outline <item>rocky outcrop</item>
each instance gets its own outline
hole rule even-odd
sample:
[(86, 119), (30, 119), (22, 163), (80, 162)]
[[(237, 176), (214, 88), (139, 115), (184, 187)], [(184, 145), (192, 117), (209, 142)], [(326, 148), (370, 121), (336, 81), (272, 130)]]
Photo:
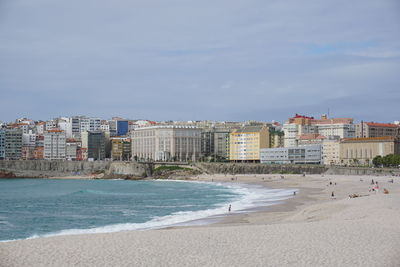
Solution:
[(14, 178), (17, 176), (12, 172), (0, 170), (0, 178)]

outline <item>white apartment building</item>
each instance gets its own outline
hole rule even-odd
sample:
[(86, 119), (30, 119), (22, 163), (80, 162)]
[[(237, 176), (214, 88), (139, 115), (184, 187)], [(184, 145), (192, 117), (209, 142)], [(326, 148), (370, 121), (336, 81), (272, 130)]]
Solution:
[(46, 129), (45, 130), (46, 124), (45, 122), (40, 122), (36, 124), (36, 133), (39, 135), (43, 135)]
[(79, 144), (76, 142), (67, 142), (66, 145), (66, 159), (69, 160), (76, 160), (77, 156), (77, 151), (79, 147)]
[(302, 125), (291, 123), (286, 123), (283, 125), (284, 137), (284, 146), (287, 147), (291, 147), (296, 146), (298, 145), (297, 140), (298, 137), (303, 134), (318, 133), (317, 128), (316, 126), (312, 125)]
[(101, 126), (101, 120), (98, 118), (80, 117), (80, 131), (81, 133), (85, 131), (96, 131), (100, 130)]
[(30, 130), (29, 133), (23, 133), (22, 136), (22, 146), (35, 147), (36, 143), (36, 134), (32, 133), (32, 130)]
[(66, 139), (65, 132), (61, 130), (55, 129), (47, 131), (44, 135), (44, 159), (49, 160), (64, 160), (66, 157)]
[(47, 131), (58, 128), (58, 125), (57, 120), (53, 119), (55, 120), (52, 120), (46, 121), (45, 130)]
[(201, 154), (201, 129), (193, 126), (162, 125), (164, 126), (154, 126), (138, 128), (131, 133), (132, 143), (132, 158), (138, 160), (170, 161), (187, 161), (189, 160), (194, 161), (200, 158)]
[(63, 118), (65, 119), (60, 119), (58, 122), (58, 128), (64, 131), (66, 135), (66, 138), (72, 138), (72, 125), (69, 118)]
[(338, 123), (327, 123), (325, 124), (316, 124), (317, 130), (319, 134), (326, 137), (333, 136), (338, 136), (341, 138), (355, 138), (356, 134), (356, 125), (352, 124)]
[(322, 161), (322, 150), (321, 145), (307, 145), (303, 146), (290, 147), (278, 148), (264, 148), (260, 150), (260, 159), (261, 163), (278, 164), (320, 164)]
[(103, 132), (110, 132), (110, 126), (108, 121), (107, 120), (103, 120), (102, 122), (101, 120), (100, 130)]
[(354, 138), (356, 135), (356, 127), (353, 123), (353, 119), (349, 118), (329, 118), (325, 115), (321, 115), (321, 119), (314, 119), (314, 117), (309, 117), (296, 114), (296, 117), (291, 118), (284, 124), (283, 128), (285, 136), (284, 137), (284, 146), (286, 147), (297, 146), (299, 137), (304, 134), (313, 134), (311, 133), (319, 134), (326, 137), (333, 136), (338, 136), (341, 138)]

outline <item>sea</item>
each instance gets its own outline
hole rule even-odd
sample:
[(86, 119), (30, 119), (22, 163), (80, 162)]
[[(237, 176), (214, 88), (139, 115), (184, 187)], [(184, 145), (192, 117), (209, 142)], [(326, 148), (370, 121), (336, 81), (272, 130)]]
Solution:
[(231, 213), (247, 212), (262, 206), (273, 205), (293, 196), (293, 189), (269, 189), (262, 186), (233, 183), (159, 180), (134, 181), (122, 180), (78, 180), (32, 179), (0, 179), (0, 242), (51, 236), (116, 232), (130, 230), (140, 230), (155, 229), (173, 226), (209, 223), (211, 218), (215, 218), (229, 214), (228, 208), (231, 204)]

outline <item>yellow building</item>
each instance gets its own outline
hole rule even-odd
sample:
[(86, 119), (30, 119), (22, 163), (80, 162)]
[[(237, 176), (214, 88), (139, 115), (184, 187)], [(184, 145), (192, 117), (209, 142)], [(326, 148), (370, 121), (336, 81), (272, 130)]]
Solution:
[(234, 130), (229, 136), (229, 159), (232, 161), (242, 161), (255, 162), (260, 161), (260, 148), (270, 148), (270, 143), (269, 128), (265, 126), (247, 126), (240, 129)]
[(340, 161), (342, 165), (371, 165), (374, 158), (379, 155), (383, 157), (390, 154), (400, 154), (400, 140), (390, 136), (383, 137), (356, 138), (345, 139), (340, 142)]

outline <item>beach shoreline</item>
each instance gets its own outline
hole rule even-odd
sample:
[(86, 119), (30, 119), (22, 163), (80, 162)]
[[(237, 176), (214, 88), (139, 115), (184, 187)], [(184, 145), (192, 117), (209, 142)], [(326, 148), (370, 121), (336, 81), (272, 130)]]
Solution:
[[(133, 265), (144, 266), (198, 266), (202, 265), (209, 266), (305, 266), (309, 265), (320, 266), (393, 266), (400, 261), (400, 226), (396, 223), (400, 218), (400, 183), (395, 177), (395, 183), (389, 183), (390, 177), (321, 175), (255, 175), (199, 175), (190, 178), (194, 181), (241, 183), (263, 185), (269, 188), (298, 189), (295, 197), (287, 199), (282, 203), (254, 211), (237, 214), (233, 213), (218, 219), (215, 223), (204, 225), (175, 226), (156, 230), (132, 231), (112, 233), (51, 237), (0, 243), (0, 258), (4, 266), (29, 266), (33, 265), (48, 266), (68, 266), (76, 263), (80, 266)], [(369, 192), (371, 179), (378, 181), (382, 189), (377, 193)], [(382, 194), (383, 188), (388, 188), (389, 194)], [(363, 197), (349, 198), (352, 193)]]

